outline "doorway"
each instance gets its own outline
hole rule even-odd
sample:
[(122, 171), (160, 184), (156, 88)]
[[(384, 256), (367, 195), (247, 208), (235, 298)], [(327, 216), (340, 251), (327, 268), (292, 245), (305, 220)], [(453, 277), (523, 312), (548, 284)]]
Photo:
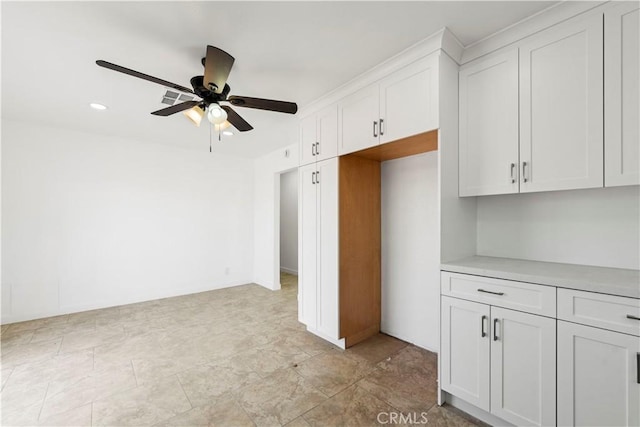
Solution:
[(279, 236), (280, 246), (279, 261), (280, 283), (282, 289), (297, 287), (298, 281), (298, 171), (295, 169), (290, 171), (280, 174), (280, 195)]

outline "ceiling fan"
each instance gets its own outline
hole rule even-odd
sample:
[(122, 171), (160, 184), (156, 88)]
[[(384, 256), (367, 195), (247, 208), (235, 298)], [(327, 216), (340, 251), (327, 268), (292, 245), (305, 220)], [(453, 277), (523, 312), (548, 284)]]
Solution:
[(241, 132), (252, 130), (254, 128), (228, 105), (220, 105), (221, 102), (227, 102), (233, 106), (293, 114), (297, 113), (297, 104), (290, 102), (241, 96), (228, 96), (231, 88), (226, 82), (235, 60), (233, 56), (218, 48), (208, 45), (205, 58), (201, 58), (204, 69), (204, 76), (194, 76), (190, 81), (192, 89), (127, 68), (102, 60), (96, 60), (97, 65), (184, 92), (196, 95), (200, 100), (191, 100), (152, 112), (151, 114), (159, 116), (168, 116), (183, 111), (198, 127), (206, 111), (209, 120), (216, 125), (221, 125), (227, 121)]

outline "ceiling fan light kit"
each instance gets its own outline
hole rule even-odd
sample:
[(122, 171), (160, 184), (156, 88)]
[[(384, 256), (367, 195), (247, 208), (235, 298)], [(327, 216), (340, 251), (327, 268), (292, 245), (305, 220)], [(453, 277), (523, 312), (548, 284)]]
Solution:
[(200, 106), (196, 106), (192, 108), (183, 112), (184, 115), (190, 120), (198, 127), (199, 127), (201, 122), (204, 115), (204, 111)]
[(226, 111), (217, 104), (213, 103), (209, 105), (207, 115), (208, 119), (212, 124), (216, 125), (220, 125), (226, 121), (228, 116)]
[[(250, 131), (254, 128), (228, 105), (220, 105), (221, 102), (226, 102), (236, 107), (250, 108), (292, 114), (297, 113), (297, 104), (290, 102), (240, 96), (228, 96), (231, 87), (226, 82), (235, 60), (230, 54), (213, 46), (207, 46), (206, 57), (201, 60), (204, 67), (204, 76), (194, 76), (190, 81), (192, 89), (102, 60), (97, 60), (96, 65), (123, 73), (167, 87), (181, 92), (196, 95), (190, 100), (176, 104), (150, 113), (157, 116), (168, 116), (182, 111), (196, 126), (199, 126), (206, 110), (208, 120), (220, 131), (225, 123), (232, 125), (240, 132)], [(177, 99), (190, 99), (185, 96)]]

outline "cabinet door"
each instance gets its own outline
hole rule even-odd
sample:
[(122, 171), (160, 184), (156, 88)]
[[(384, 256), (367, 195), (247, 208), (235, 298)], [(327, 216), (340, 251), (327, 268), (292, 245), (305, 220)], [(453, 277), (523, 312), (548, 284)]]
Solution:
[(333, 105), (317, 113), (316, 118), (317, 140), (316, 151), (316, 159), (319, 161), (331, 158), (336, 157), (338, 153), (338, 142), (337, 105)]
[(338, 158), (318, 162), (316, 179), (318, 190), (318, 224), (319, 240), (318, 289), (317, 294), (318, 306), (317, 329), (324, 334), (334, 339), (339, 339), (339, 293), (338, 282), (339, 278), (338, 263), (338, 167)]
[(378, 145), (379, 141), (379, 89), (378, 84), (374, 84), (346, 97), (338, 103), (338, 121), (339, 131), (338, 142), (339, 144), (338, 151), (340, 155), (345, 154)]
[(605, 186), (640, 185), (640, 115), (640, 10), (638, 2), (623, 2), (605, 12), (605, 127)]
[(442, 296), (441, 301), (441, 376), (440, 383), (442, 389), (486, 411), (490, 410), (489, 358), (490, 354), (489, 321), (490, 309), (488, 305)]
[(520, 47), (520, 150), (521, 172), (520, 192), (530, 192), (599, 187), (603, 187), (603, 17), (595, 15), (586, 19), (581, 17), (556, 26), (526, 39)]
[(640, 341), (637, 337), (572, 323), (562, 321), (558, 321), (558, 377), (557, 381), (558, 399), (558, 426), (640, 426), (640, 392), (639, 363)]
[(491, 306), (492, 325), (491, 346), (491, 413), (516, 425), (523, 426), (527, 425), (544, 426), (555, 425), (556, 409), (556, 320), (549, 318)]
[(316, 161), (316, 145), (317, 140), (316, 121), (316, 115), (312, 115), (303, 119), (300, 124), (300, 138), (299, 143), (300, 161), (300, 165), (306, 165)]
[(438, 128), (438, 56), (434, 54), (407, 66), (395, 72), (380, 82), (380, 119), (379, 130), (381, 143), (389, 142)]
[(518, 49), (510, 49), (486, 58), (482, 58), (462, 67), (459, 74), (459, 110), (460, 114), (459, 131), (459, 162), (460, 196), (471, 196), (514, 193), (519, 192), (518, 177), (518, 141), (519, 137), (518, 116)]
[(316, 172), (316, 165), (312, 164), (307, 166), (299, 168), (299, 280), (298, 288), (299, 296), (299, 320), (311, 328), (315, 328), (317, 321), (317, 257), (317, 195)]

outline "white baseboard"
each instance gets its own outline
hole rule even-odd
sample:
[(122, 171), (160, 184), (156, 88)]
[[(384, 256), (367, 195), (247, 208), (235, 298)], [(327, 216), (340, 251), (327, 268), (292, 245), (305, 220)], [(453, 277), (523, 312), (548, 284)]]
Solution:
[(340, 348), (344, 350), (346, 347), (345, 339), (343, 338), (339, 340), (336, 340), (314, 329), (310, 328), (307, 325), (307, 331), (322, 338)]
[(235, 282), (218, 285), (212, 285), (184, 288), (168, 289), (149, 295), (137, 295), (124, 299), (113, 299), (69, 306), (61, 306), (56, 309), (33, 313), (7, 314), (3, 313), (0, 322), (2, 325), (32, 320), (50, 317), (70, 314), (93, 310), (126, 305), (168, 298), (193, 294), (249, 284), (252, 282), (245, 280), (243, 281)]
[(290, 274), (298, 276), (298, 271), (296, 270), (290, 269), (286, 267), (281, 266), (280, 269), (281, 272), (289, 273)]
[(443, 392), (444, 397), (446, 402), (452, 406), (492, 426), (509, 427), (513, 427), (513, 424), (510, 423), (463, 400), (446, 392)]

